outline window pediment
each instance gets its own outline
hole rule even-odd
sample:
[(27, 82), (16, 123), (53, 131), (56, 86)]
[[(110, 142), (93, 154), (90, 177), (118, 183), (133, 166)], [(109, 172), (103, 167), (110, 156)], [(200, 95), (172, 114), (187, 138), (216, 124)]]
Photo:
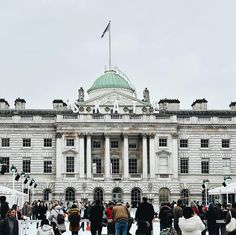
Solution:
[(171, 152), (170, 152), (166, 150), (160, 150), (162, 151), (157, 151), (156, 154), (157, 156), (164, 155), (169, 155), (167, 156), (171, 155)]
[(78, 154), (78, 152), (74, 150), (71, 149), (67, 150), (61, 153), (66, 154), (74, 154), (72, 155), (77, 154)]

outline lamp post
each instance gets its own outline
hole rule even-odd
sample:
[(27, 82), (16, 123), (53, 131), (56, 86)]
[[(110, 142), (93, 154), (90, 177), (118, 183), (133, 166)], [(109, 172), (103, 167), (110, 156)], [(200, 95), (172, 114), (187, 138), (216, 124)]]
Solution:
[[(223, 185), (225, 186), (229, 185), (232, 179), (230, 176), (224, 176), (224, 181)], [(228, 198), (228, 191), (226, 194), (226, 203), (228, 204), (229, 203)]]
[(205, 180), (203, 180), (203, 182), (202, 186), (205, 190), (205, 203), (207, 207), (208, 201), (208, 185), (210, 181), (207, 179)]
[(17, 169), (13, 164), (10, 169), (13, 174), (13, 182), (12, 180), (13, 184), (12, 183), (13, 187), (12, 185), (13, 189), (14, 191), (15, 189), (15, 174), (17, 171)]

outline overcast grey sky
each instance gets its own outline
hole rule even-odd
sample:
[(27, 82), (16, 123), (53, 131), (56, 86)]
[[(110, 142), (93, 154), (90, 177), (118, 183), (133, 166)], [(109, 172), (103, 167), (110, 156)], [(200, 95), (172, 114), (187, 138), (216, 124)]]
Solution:
[(158, 101), (163, 98), (179, 98), (181, 109), (190, 109), (193, 101), (198, 98), (207, 98), (209, 109), (229, 109), (230, 101), (236, 101), (235, 87), (236, 83), (236, 13), (236, 0), (219, 1), (214, 0), (116, 0), (0, 0), (0, 98), (5, 98), (14, 109), (14, 100), (19, 97), (25, 99), (27, 108), (51, 108), (53, 99), (75, 100), (78, 94), (77, 90), (81, 86), (87, 91), (92, 85), (96, 78), (104, 73), (104, 65), (108, 65), (108, 33), (101, 40), (101, 35), (110, 19), (112, 23), (112, 64), (117, 66), (127, 75), (137, 91), (138, 98), (142, 99), (143, 88), (148, 87), (152, 101)]

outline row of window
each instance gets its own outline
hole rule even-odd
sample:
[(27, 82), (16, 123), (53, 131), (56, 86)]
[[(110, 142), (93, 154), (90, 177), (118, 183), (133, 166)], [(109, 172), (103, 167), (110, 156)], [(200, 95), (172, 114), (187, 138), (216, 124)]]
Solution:
[[(131, 205), (134, 206), (138, 206), (141, 202), (142, 190), (136, 187), (131, 190), (130, 196), (131, 194)], [(170, 202), (170, 198), (171, 194), (169, 189), (167, 188), (161, 188), (158, 193), (159, 197), (159, 204)], [(112, 190), (112, 201), (116, 201), (120, 200), (123, 201), (123, 191), (121, 188), (117, 187)], [(65, 191), (65, 201), (75, 201), (76, 199), (76, 192), (74, 188), (67, 188)], [(104, 201), (104, 191), (103, 189), (98, 187), (94, 189), (93, 194), (93, 199), (95, 200), (99, 200)], [(187, 189), (182, 189), (180, 193), (180, 198), (183, 199), (185, 204), (189, 205), (190, 201), (190, 197), (191, 195), (189, 190)], [(50, 195), (52, 195), (52, 193), (51, 189), (45, 189), (43, 192), (43, 201), (47, 201), (51, 200)], [(202, 201), (204, 202), (206, 198), (206, 193), (204, 189), (202, 192)], [(207, 193), (207, 197), (209, 196)], [(149, 199), (152, 200), (154, 199)]]
[[(1, 138), (1, 146), (4, 147), (10, 147), (10, 138)], [(31, 138), (23, 138), (22, 141), (22, 147), (31, 147)], [(43, 146), (46, 147), (52, 147), (52, 138), (44, 138), (43, 142)]]
[[(1, 146), (4, 147), (10, 147), (10, 138), (1, 138)], [(31, 147), (31, 138), (23, 138), (22, 141), (22, 146), (25, 147)], [(52, 138), (44, 138), (43, 146), (46, 147), (52, 147)], [(66, 146), (69, 147), (74, 147), (75, 145), (75, 141), (73, 138), (70, 138), (66, 139)], [(92, 143), (92, 147), (95, 148), (101, 148), (102, 144), (101, 145), (101, 140), (93, 140)], [(118, 147), (119, 149), (119, 141), (113, 140), (111, 140), (110, 143), (111, 148), (117, 149)], [(129, 143), (129, 148), (131, 149), (135, 149), (137, 148), (137, 144), (136, 142), (133, 142)]]
[[(201, 148), (209, 148), (210, 144), (209, 146), (210, 142), (209, 139), (202, 139), (201, 138), (200, 143)], [(179, 142), (179, 147), (182, 148), (188, 148), (188, 139), (180, 139)], [(230, 139), (222, 139), (221, 142), (221, 147), (224, 148), (229, 148), (230, 146)], [(159, 146), (162, 146), (164, 145), (160, 145), (160, 141), (159, 144)]]
[[(31, 160), (29, 159), (24, 159), (22, 162), (22, 171), (26, 173), (31, 173)], [(43, 172), (46, 173), (52, 173), (52, 161), (50, 160), (44, 160), (43, 165)], [(9, 169), (10, 161), (9, 157), (1, 157), (0, 159), (2, 164), (6, 164), (7, 168), (6, 167), (6, 172), (9, 173)]]
[[(181, 158), (180, 161), (180, 173), (187, 174), (189, 173), (189, 159), (187, 158)], [(202, 159), (201, 162), (201, 173), (204, 174), (209, 174), (210, 165), (209, 163), (209, 159)], [(223, 173), (230, 173), (230, 167), (231, 163), (230, 158), (223, 158), (223, 166), (222, 164), (223, 169)]]
[[(97, 139), (92, 141), (92, 147), (96, 149), (97, 147), (97, 149), (101, 148), (102, 144), (101, 140)], [(1, 146), (4, 147), (10, 147), (10, 138), (1, 138)], [(200, 143), (201, 148), (209, 148), (209, 143), (210, 143), (209, 139), (202, 139), (201, 138)], [(159, 138), (159, 147), (167, 147), (168, 145), (168, 139), (166, 138)], [(22, 146), (25, 147), (31, 147), (31, 138), (23, 138), (22, 141)], [(179, 142), (179, 147), (182, 148), (188, 148), (188, 139), (180, 139)], [(230, 139), (222, 139), (221, 142), (221, 147), (224, 148), (229, 148), (230, 146)], [(52, 138), (44, 138), (43, 146), (46, 147), (52, 147)], [(66, 146), (69, 147), (74, 147), (75, 145), (75, 141), (73, 138), (70, 138), (66, 139)], [(111, 140), (110, 143), (111, 148), (115, 149), (119, 148), (119, 141), (117, 140)], [(137, 149), (137, 142), (130, 142), (129, 144), (129, 148), (132, 149)]]

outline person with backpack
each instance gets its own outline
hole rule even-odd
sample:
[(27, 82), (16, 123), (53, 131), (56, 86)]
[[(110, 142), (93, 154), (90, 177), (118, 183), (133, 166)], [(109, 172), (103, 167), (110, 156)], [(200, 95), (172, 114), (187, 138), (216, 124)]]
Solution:
[(64, 233), (66, 231), (65, 220), (65, 214), (62, 208), (59, 204), (55, 204), (52, 208), (50, 212), (49, 219), (52, 222), (56, 223), (57, 226), (61, 233)]
[(69, 229), (72, 233), (72, 235), (78, 235), (78, 234), (80, 227), (80, 210), (74, 203), (71, 208), (68, 212), (68, 219), (70, 223), (69, 228)]

